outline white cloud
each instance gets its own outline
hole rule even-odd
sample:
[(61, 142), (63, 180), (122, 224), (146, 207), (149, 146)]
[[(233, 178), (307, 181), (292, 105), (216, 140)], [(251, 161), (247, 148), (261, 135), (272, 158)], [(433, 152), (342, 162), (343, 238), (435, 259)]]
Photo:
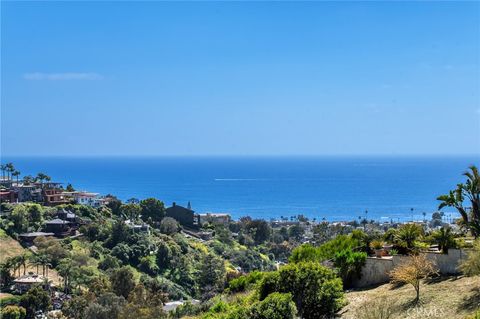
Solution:
[(57, 73), (43, 73), (38, 72), (34, 73), (27, 73), (22, 77), (26, 80), (42, 80), (55, 81), (76, 80), (99, 80), (104, 79), (102, 75), (95, 73), (79, 73), (75, 72)]

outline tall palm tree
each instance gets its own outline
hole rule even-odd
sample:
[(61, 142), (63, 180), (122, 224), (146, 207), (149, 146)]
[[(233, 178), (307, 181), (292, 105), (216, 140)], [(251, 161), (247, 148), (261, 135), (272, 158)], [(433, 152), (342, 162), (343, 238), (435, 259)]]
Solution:
[(5, 180), (5, 173), (7, 169), (7, 166), (5, 164), (1, 164), (3, 165), (0, 165), (0, 169), (2, 172), (2, 179)]
[(26, 267), (28, 260), (28, 256), (25, 254), (23, 254), (18, 256), (18, 261), (21, 267), (22, 265), (23, 267), (23, 275), (26, 275)]
[(13, 163), (7, 163), (6, 166), (6, 170), (8, 179), (12, 178), (10, 174), (15, 171), (15, 169)]
[(28, 176), (24, 176), (23, 179), (23, 183), (27, 185), (31, 184), (34, 180), (34, 178), (30, 175), (26, 175)]
[(17, 178), (16, 179), (17, 185), (19, 181), (19, 177), (21, 173), (21, 172), (17, 170), (14, 170), (12, 173), (12, 178), (13, 176)]
[(45, 174), (40, 172), (40, 173), (37, 174), (36, 179), (36, 180), (40, 181), (42, 187), (43, 189), (43, 185), (44, 181), (49, 181), (51, 180), (50, 176), (49, 176)]
[[(454, 207), (461, 214), (463, 225), (471, 231), (472, 235), (477, 239), (480, 235), (480, 175), (477, 167), (473, 165), (470, 166), (468, 171), (463, 174), (467, 179), (465, 183), (457, 184), (457, 188), (444, 195), (439, 196), (437, 200), (441, 201), (439, 209), (446, 207)], [(464, 205), (465, 201), (469, 201), (471, 205), (470, 211)]]

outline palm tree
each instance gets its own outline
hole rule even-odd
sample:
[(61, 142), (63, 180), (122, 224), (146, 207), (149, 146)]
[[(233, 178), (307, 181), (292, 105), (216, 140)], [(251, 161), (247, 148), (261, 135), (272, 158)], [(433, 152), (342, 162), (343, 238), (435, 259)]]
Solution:
[(23, 179), (23, 183), (27, 185), (31, 184), (34, 180), (34, 178), (30, 175), (26, 175), (28, 176), (24, 176)]
[[(471, 231), (472, 235), (477, 239), (480, 235), (480, 175), (477, 167), (473, 165), (470, 166), (468, 171), (463, 174), (468, 180), (464, 183), (457, 184), (457, 188), (444, 195), (439, 196), (437, 200), (441, 201), (439, 209), (446, 207), (454, 207), (461, 214), (463, 225)], [(470, 201), (471, 205), (470, 212), (463, 206), (465, 200)]]
[(2, 172), (2, 179), (5, 180), (5, 173), (7, 169), (7, 166), (5, 164), (1, 164), (3, 165), (0, 165), (0, 169)]
[(10, 174), (15, 171), (15, 169), (13, 163), (8, 163), (4, 166), (6, 166), (6, 170), (8, 179), (10, 179)]
[(16, 178), (17, 184), (18, 186), (19, 177), (21, 173), (20, 171), (16, 170), (15, 169), (12, 173), (12, 177), (15, 176)]
[(455, 247), (455, 241), (454, 236), (451, 231), (450, 227), (442, 227), (441, 229), (433, 233), (432, 236), (433, 240), (438, 244), (440, 250), (444, 253), (448, 253), (448, 249), (454, 247)]
[(40, 181), (42, 187), (43, 189), (43, 182), (45, 181), (49, 181), (51, 180), (50, 176), (49, 176), (45, 174), (40, 172), (40, 173), (37, 174), (36, 179), (36, 180)]
[(25, 254), (23, 254), (18, 256), (18, 261), (20, 266), (23, 266), (23, 275), (26, 275), (26, 267), (28, 259), (28, 256)]
[(395, 237), (395, 241), (400, 245), (410, 250), (414, 248), (415, 242), (418, 239), (422, 233), (422, 229), (419, 225), (415, 224), (411, 223), (413, 224), (405, 224), (400, 227), (397, 231), (394, 237)]

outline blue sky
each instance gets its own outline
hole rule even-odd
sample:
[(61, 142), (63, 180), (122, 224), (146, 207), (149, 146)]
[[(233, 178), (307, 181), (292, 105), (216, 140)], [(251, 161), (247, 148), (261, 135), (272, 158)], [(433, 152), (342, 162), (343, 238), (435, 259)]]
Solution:
[(152, 2), (134, 3), (80, 2), (2, 2), (1, 150), (3, 155), (290, 155), (355, 154), (478, 154), (480, 149), (480, 4), (476, 2), (294, 2)]

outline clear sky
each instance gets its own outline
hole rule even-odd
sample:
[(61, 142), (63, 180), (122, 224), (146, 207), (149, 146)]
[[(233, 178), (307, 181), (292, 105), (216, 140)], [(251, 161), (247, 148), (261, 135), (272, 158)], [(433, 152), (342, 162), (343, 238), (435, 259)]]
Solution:
[(150, 2), (136, 3), (80, 2), (1, 2), (2, 81), (1, 86), (1, 150), (3, 155), (309, 155), (336, 154), (478, 154), (480, 150), (480, 8), (479, 2), (215, 2)]

